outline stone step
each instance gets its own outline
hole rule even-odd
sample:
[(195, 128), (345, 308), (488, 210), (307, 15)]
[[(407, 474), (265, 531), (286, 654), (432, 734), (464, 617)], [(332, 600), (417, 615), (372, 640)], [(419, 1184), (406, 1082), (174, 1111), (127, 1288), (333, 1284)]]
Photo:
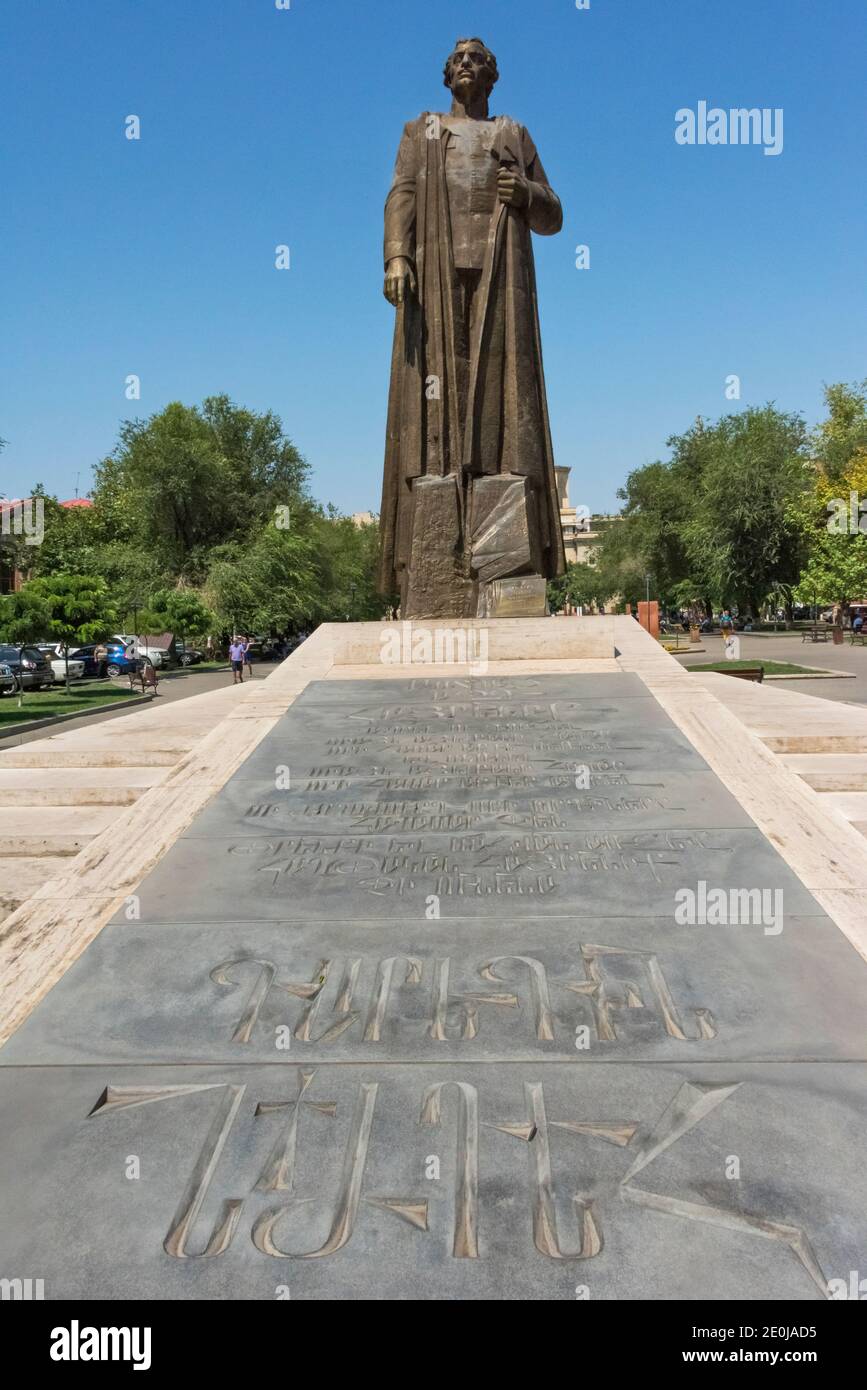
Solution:
[(867, 791), (855, 791), (853, 792), (835, 792), (824, 794), (823, 799), (848, 820), (860, 827), (863, 824), (867, 823)]
[(118, 814), (116, 806), (18, 806), (14, 816), (6, 816), (0, 824), (0, 856), (38, 856), (76, 853), (93, 838), (113, 823)]
[(44, 835), (32, 834), (0, 834), (0, 858), (26, 856), (44, 856), (48, 858), (55, 856), (75, 856), (94, 838), (94, 834), (78, 834), (53, 833)]
[(127, 749), (81, 748), (68, 746), (63, 748), (47, 749), (44, 744), (26, 745), (0, 753), (0, 768), (99, 768), (122, 767), (138, 768), (155, 767), (170, 767), (176, 765), (182, 755), (175, 751), (131, 748)]
[(781, 759), (789, 769), (795, 772), (815, 790), (823, 792), (867, 791), (867, 753), (827, 753), (823, 754), (798, 754), (782, 755)]
[(772, 752), (780, 754), (800, 754), (867, 753), (867, 734), (811, 733), (813, 734), (760, 734), (764, 743)]
[(69, 862), (69, 857), (48, 854), (40, 857), (23, 855), (0, 858), (0, 922), (30, 897), (49, 879), (62, 872)]
[(56, 787), (49, 784), (41, 787), (8, 788), (0, 784), (0, 806), (34, 806), (55, 807), (86, 806), (130, 806), (148, 789), (139, 787)]
[(39, 767), (14, 768), (6, 765), (0, 757), (0, 789), (17, 789), (42, 788), (46, 786), (70, 788), (82, 787), (107, 789), (118, 788), (135, 788), (144, 790), (165, 780), (169, 769), (158, 767), (149, 768), (135, 767), (60, 768), (56, 769)]

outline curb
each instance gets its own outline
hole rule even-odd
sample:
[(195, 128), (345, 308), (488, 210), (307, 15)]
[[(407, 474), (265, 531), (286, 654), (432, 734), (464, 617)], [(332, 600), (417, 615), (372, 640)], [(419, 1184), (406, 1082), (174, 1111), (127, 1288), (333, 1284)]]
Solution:
[(806, 668), (803, 675), (787, 674), (765, 675), (765, 681), (775, 681), (817, 679), (856, 678), (858, 673), (840, 671), (832, 669)]

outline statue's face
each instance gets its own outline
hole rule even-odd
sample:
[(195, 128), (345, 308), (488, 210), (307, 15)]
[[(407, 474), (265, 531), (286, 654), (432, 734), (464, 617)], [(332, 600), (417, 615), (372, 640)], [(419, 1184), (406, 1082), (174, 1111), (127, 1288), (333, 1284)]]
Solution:
[(451, 77), (450, 84), (453, 94), (465, 103), (476, 97), (485, 95), (488, 83), (487, 54), (477, 43), (457, 48), (451, 59)]

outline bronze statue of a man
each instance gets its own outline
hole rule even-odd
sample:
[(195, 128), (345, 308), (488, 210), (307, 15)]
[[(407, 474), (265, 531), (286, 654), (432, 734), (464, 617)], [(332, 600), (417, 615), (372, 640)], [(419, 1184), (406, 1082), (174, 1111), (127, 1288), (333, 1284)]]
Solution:
[(381, 522), (382, 544), (380, 585), (383, 592), (400, 591), (403, 618), (544, 613), (545, 579), (563, 573), (565, 565), (543, 372), (531, 230), (546, 236), (560, 231), (563, 215), (527, 129), (506, 116), (489, 117), (488, 100), (498, 76), (495, 55), (477, 38), (458, 40), (445, 66), (444, 81), (453, 94), (450, 113), (425, 113), (405, 126), (385, 211), (385, 296), (397, 309), (391, 373)]

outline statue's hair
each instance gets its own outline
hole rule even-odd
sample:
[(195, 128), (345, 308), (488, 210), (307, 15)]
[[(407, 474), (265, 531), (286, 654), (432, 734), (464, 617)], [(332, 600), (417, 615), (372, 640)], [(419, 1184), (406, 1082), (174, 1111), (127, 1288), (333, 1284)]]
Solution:
[(486, 95), (490, 96), (492, 90), (499, 77), (496, 58), (492, 51), (488, 48), (480, 38), (476, 37), (457, 39), (444, 67), (444, 84), (447, 88), (451, 89), (451, 75), (452, 65), (458, 49), (469, 44), (477, 44), (483, 49), (486, 55), (486, 69), (488, 76)]

